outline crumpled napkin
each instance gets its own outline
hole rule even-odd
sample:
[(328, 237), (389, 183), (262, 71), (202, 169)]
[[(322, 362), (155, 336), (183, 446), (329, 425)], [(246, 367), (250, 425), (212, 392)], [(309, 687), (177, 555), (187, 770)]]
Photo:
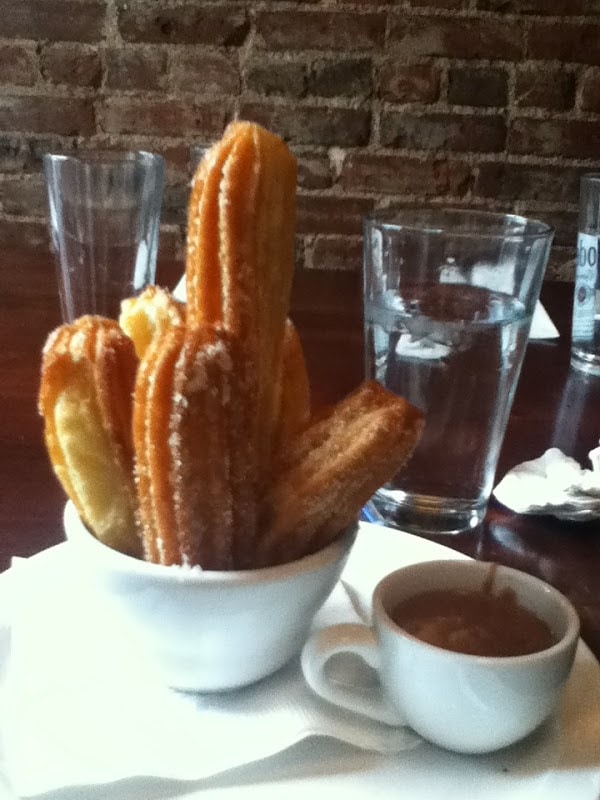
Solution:
[[(128, 651), (127, 633), (83, 584), (67, 543), (36, 558), (13, 564), (10, 646), (6, 673), (0, 693), (0, 714), (3, 749), (9, 777), (18, 796), (29, 797), (66, 787), (92, 787), (132, 777), (197, 781), (275, 754), (310, 736), (328, 736), (361, 748), (384, 753), (394, 753), (417, 746), (421, 740), (407, 728), (395, 728), (361, 718), (330, 705), (314, 695), (303, 680), (298, 659), (262, 682), (236, 692), (208, 695), (178, 693), (164, 687), (146, 663)], [(344, 622), (368, 621), (368, 605), (374, 584), (393, 566), (386, 557), (372, 559), (361, 586), (356, 585), (357, 566), (351, 567), (352, 554), (347, 567), (354, 585), (339, 583), (315, 620), (315, 627)], [(362, 560), (360, 538), (368, 537), (369, 526), (363, 524), (355, 545)], [(357, 670), (354, 660), (347, 670)]]
[[(542, 304), (538, 301), (533, 315), (529, 339), (550, 339), (559, 337), (559, 332), (546, 311)], [(181, 302), (186, 302), (186, 293), (185, 274), (177, 284), (172, 293), (175, 298)]]
[(576, 460), (567, 456), (559, 448), (549, 448), (541, 457), (518, 465), (507, 473), (494, 490), (494, 495), (501, 503), (517, 513), (550, 514), (562, 519), (577, 521), (600, 517), (600, 446), (590, 451), (588, 456), (592, 469), (583, 469)]

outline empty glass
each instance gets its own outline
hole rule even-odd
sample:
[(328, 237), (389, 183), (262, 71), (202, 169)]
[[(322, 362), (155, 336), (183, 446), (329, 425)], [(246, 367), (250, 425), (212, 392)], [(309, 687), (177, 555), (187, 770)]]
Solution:
[(59, 292), (63, 319), (69, 322), (85, 314), (97, 314), (114, 318), (118, 317), (121, 299), (138, 294), (143, 288), (154, 282), (155, 276), (164, 176), (164, 161), (161, 156), (146, 152), (94, 152), (77, 156), (50, 154), (44, 155), (44, 171), (48, 192), (51, 234), (56, 258)]

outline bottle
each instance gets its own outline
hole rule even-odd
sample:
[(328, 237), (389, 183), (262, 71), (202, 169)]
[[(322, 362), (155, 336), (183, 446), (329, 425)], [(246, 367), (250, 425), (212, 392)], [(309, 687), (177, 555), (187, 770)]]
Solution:
[(571, 366), (586, 373), (600, 376), (600, 280), (599, 257), (600, 227), (600, 174), (587, 174), (582, 176), (580, 188), (579, 222), (572, 327)]

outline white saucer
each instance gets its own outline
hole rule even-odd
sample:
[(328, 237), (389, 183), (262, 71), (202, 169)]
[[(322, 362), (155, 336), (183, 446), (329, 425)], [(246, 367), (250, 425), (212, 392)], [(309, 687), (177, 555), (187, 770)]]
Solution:
[[(466, 797), (489, 800), (536, 800), (561, 800), (572, 797), (578, 800), (598, 800), (600, 793), (600, 666), (585, 644), (580, 642), (573, 671), (559, 713), (526, 741), (498, 753), (485, 756), (460, 756), (425, 744), (392, 757), (366, 752), (323, 737), (308, 739), (269, 759), (230, 772), (199, 784), (144, 778), (136, 778), (97, 788), (71, 789), (52, 793), (53, 800), (74, 800), (83, 796), (88, 800), (99, 800), (110, 795), (112, 800), (192, 800), (296, 800), (326, 796), (331, 800), (362, 800), (366, 798), (414, 800), (462, 800)], [(378, 577), (383, 562), (388, 571), (405, 564), (436, 558), (464, 558), (460, 554), (439, 545), (399, 531), (362, 523), (361, 527), (368, 535), (360, 539), (348, 562), (344, 577), (356, 586), (355, 576), (361, 574), (361, 585), (368, 586)], [(6, 652), (9, 632), (2, 615), (12, 576), (10, 571), (0, 575), (0, 665)], [(17, 800), (7, 784), (0, 753), (0, 800)], [(60, 545), (34, 557), (41, 564), (45, 560), (50, 564), (65, 546)], [(366, 613), (367, 597), (361, 594), (353, 598), (359, 612)]]

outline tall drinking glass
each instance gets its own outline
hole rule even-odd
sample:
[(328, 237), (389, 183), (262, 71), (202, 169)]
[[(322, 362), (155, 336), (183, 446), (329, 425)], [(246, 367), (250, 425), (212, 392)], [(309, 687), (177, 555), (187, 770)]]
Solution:
[(51, 231), (56, 260), (60, 300), (63, 319), (68, 322), (84, 314), (97, 314), (114, 318), (118, 317), (121, 299), (138, 294), (144, 287), (154, 282), (155, 276), (164, 176), (164, 161), (161, 156), (145, 152), (96, 152), (77, 156), (50, 154), (44, 155), (44, 171), (48, 193)]
[(482, 521), (492, 489), (498, 457), (529, 334), (530, 323), (540, 290), (554, 231), (547, 224), (517, 216), (462, 210), (443, 209), (435, 210), (405, 210), (365, 221), (364, 270), (366, 373), (419, 408), (425, 413), (425, 429), (415, 452), (393, 479), (376, 493), (373, 502), (387, 523), (415, 532), (456, 533), (476, 527)]
[(600, 174), (589, 173), (582, 176), (580, 184), (580, 192), (578, 240), (572, 325), (571, 366), (590, 375), (600, 376), (600, 281), (599, 256), (600, 234)]

